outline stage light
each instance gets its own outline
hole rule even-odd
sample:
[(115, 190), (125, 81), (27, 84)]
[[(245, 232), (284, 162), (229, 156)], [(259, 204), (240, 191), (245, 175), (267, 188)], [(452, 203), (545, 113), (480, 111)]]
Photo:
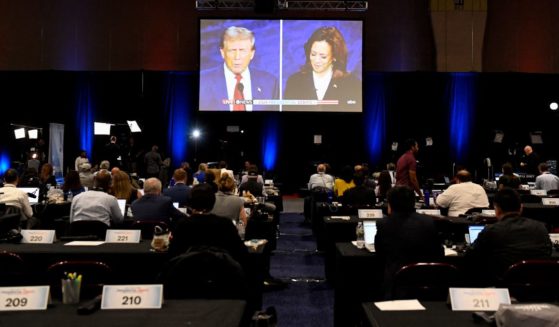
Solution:
[(196, 139), (199, 138), (201, 134), (200, 130), (196, 129), (192, 132), (192, 136)]
[(34, 130), (28, 130), (28, 138), (31, 139), (38, 139), (38, 130), (36, 129), (32, 129)]
[(426, 144), (426, 148), (427, 147), (433, 146), (433, 141), (432, 137), (428, 137), (425, 140)]
[(395, 152), (398, 150), (398, 142), (393, 142), (391, 146), (391, 150)]
[(17, 139), (21, 139), (26, 137), (25, 128), (18, 128), (14, 130), (15, 138)]
[(94, 135), (111, 135), (110, 133), (110, 129), (112, 124), (98, 122), (94, 122)]
[(551, 102), (549, 106), (551, 110), (555, 110), (554, 111), (558, 109), (559, 107), (558, 103), (556, 102)]
[(493, 143), (501, 143), (503, 142), (504, 134), (502, 131), (498, 130), (495, 132)]
[(530, 132), (530, 139), (532, 144), (543, 144), (542, 132), (540, 131), (532, 131), (534, 132)]
[(141, 129), (135, 120), (131, 121), (128, 121), (127, 119), (127, 123), (132, 133), (139, 132), (141, 132)]

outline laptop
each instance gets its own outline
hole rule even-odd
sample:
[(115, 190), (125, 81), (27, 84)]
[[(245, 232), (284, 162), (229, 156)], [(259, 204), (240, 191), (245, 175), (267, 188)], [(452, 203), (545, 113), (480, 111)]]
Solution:
[(126, 200), (124, 199), (117, 199), (118, 204), (121, 212), (124, 218), (125, 216), (126, 218)]
[(472, 225), (468, 227), (468, 234), (466, 234), (466, 243), (469, 245), (473, 244), (476, 240), (477, 239), (479, 234), (485, 227), (484, 225), (479, 226), (479, 225)]
[(364, 234), (365, 244), (365, 248), (370, 252), (375, 252), (374, 244), (377, 231), (376, 221), (372, 220), (366, 220), (364, 221), (363, 222)]
[(18, 187), (18, 189), (28, 194), (29, 203), (32, 205), (40, 203), (39, 202), (39, 188), (33, 187)]

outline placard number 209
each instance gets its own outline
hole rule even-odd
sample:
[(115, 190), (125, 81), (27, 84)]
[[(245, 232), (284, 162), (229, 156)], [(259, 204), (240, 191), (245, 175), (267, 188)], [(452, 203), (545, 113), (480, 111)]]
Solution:
[(142, 300), (140, 296), (124, 296), (122, 299), (122, 305), (140, 305)]
[(6, 298), (5, 308), (6, 307), (24, 307), (26, 306), (28, 302), (27, 298)]

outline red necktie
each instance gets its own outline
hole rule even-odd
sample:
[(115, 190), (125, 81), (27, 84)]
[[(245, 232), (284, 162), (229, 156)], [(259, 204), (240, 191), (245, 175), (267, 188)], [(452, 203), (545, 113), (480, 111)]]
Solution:
[(243, 92), (244, 86), (240, 81), (241, 81), (242, 77), (240, 74), (236, 74), (235, 77), (237, 81), (235, 85), (234, 94), (234, 98), (233, 111), (245, 111), (245, 105), (243, 104), (236, 104), (237, 100), (244, 100)]

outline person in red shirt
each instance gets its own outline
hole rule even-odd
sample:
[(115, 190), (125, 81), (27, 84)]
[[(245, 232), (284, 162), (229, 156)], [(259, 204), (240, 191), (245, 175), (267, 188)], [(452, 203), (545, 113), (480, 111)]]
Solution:
[(417, 141), (413, 139), (408, 139), (406, 143), (408, 150), (398, 159), (396, 167), (396, 186), (407, 186), (411, 188), (419, 195), (420, 199), (424, 199), (422, 193), (420, 189), (416, 171), (417, 164), (415, 156), (419, 149)]

